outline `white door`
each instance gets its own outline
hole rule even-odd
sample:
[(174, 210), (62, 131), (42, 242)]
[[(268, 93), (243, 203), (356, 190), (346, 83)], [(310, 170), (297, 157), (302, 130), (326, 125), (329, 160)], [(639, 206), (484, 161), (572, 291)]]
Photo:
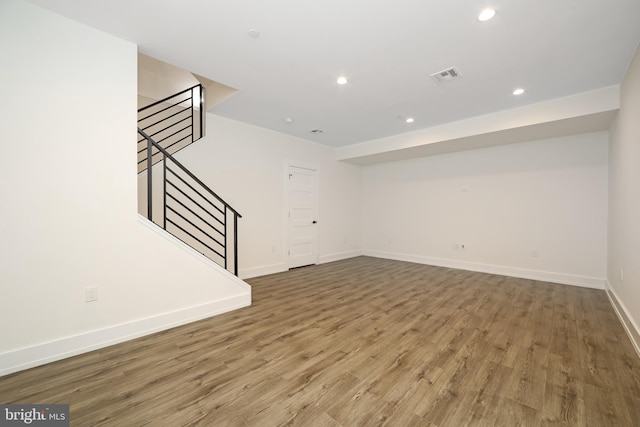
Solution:
[(289, 204), (288, 213), (288, 234), (289, 238), (288, 261), (288, 267), (293, 268), (317, 263), (318, 256), (317, 243), (317, 195), (316, 191), (317, 183), (315, 170), (289, 166), (288, 185)]

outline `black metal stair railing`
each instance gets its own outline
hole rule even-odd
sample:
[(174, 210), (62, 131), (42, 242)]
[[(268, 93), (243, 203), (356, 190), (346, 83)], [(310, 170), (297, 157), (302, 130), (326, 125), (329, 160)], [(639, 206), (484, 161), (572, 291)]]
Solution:
[[(196, 250), (238, 276), (238, 221), (242, 216), (226, 202), (178, 161), (164, 148), (142, 129), (138, 128), (138, 132), (147, 144), (146, 151), (147, 155), (145, 167), (146, 171), (147, 218)], [(154, 207), (159, 207), (160, 212), (155, 212)], [(161, 172), (161, 180), (156, 176)], [(154, 189), (159, 184), (160, 190)], [(154, 167), (152, 164), (162, 162)]]
[[(156, 143), (170, 153), (174, 154), (202, 137), (204, 130), (204, 88), (199, 84), (175, 94), (145, 106), (138, 110), (138, 127), (149, 136), (154, 139)], [(138, 138), (138, 173), (144, 171), (147, 166), (147, 144), (145, 138)], [(162, 156), (160, 152), (154, 148), (152, 152), (153, 165), (161, 160)]]

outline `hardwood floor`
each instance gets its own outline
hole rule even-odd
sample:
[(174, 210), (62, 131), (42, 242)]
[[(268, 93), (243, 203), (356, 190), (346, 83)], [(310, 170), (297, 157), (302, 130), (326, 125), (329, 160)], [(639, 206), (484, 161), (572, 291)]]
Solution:
[(603, 291), (364, 257), (360, 257), (248, 280), (253, 287), (253, 305), (240, 310), (19, 373), (0, 378), (0, 403), (70, 403), (72, 426), (172, 426), (193, 425), (271, 426), (280, 425), (325, 426), (387, 425), (392, 426), (640, 426), (640, 362)]

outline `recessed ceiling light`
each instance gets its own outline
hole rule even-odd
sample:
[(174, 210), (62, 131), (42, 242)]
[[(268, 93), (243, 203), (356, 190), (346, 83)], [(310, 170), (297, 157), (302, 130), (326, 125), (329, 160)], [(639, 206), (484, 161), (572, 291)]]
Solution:
[(521, 88), (519, 88), (515, 89), (512, 93), (512, 94), (517, 96), (518, 95), (522, 95), (525, 91), (525, 90)]
[(347, 83), (347, 78), (343, 76), (341, 76), (337, 78), (337, 83), (341, 85), (343, 85)]
[(414, 118), (410, 117), (407, 117), (405, 120), (406, 123), (412, 123), (414, 122)]
[(493, 9), (485, 9), (478, 15), (478, 20), (482, 22), (487, 21), (491, 19), (496, 15), (496, 11)]
[(285, 117), (285, 122), (289, 124), (293, 123), (294, 121), (295, 120), (289, 117), (287, 117), (286, 119)]
[(258, 38), (260, 36), (260, 32), (258, 30), (254, 29), (249, 29), (248, 32), (249, 37), (254, 38)]

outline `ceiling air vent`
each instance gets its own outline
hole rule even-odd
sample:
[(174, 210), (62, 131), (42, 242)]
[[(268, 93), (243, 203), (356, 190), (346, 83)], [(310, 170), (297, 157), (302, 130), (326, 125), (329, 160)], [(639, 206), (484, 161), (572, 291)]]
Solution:
[(431, 76), (436, 82), (440, 83), (444, 83), (449, 81), (460, 77), (460, 74), (456, 67), (451, 67), (436, 73), (432, 74)]

